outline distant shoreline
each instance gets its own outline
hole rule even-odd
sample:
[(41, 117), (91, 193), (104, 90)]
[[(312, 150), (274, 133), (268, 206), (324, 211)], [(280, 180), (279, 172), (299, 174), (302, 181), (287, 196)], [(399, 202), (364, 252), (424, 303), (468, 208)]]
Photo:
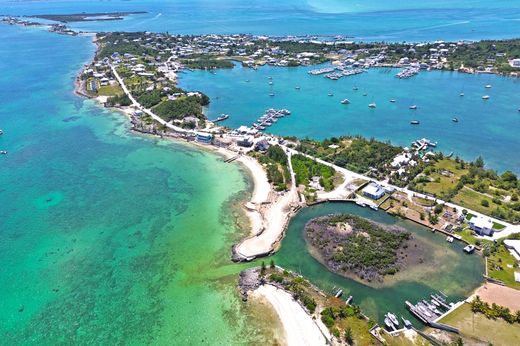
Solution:
[(29, 15), (24, 17), (32, 18), (36, 18), (55, 21), (63, 23), (76, 22), (106, 21), (123, 20), (125, 16), (133, 15), (138, 14), (145, 14), (149, 12), (143, 11), (131, 11), (129, 12), (110, 12), (88, 13), (59, 14), (45, 14)]

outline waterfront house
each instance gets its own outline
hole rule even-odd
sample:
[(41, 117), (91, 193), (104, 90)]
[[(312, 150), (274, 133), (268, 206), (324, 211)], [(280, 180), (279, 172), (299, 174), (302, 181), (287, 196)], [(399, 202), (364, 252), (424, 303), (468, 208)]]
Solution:
[(511, 66), (514, 67), (520, 68), (520, 58), (515, 58), (517, 59), (512, 59), (510, 62)]
[(211, 134), (203, 132), (197, 132), (196, 135), (196, 141), (202, 143), (209, 144), (211, 141), (213, 137)]
[(374, 182), (372, 182), (365, 186), (362, 191), (363, 195), (364, 195), (372, 199), (377, 200), (381, 198), (385, 193), (385, 190), (378, 184)]
[(469, 225), (470, 229), (477, 233), (478, 235), (491, 236), (492, 236), (494, 231), (493, 228), (493, 222), (488, 218), (481, 216), (473, 216), (469, 221)]

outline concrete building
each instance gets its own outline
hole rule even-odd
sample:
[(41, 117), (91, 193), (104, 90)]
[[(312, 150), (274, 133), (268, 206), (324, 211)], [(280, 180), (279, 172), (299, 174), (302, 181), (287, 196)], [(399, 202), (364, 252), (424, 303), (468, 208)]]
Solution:
[(213, 137), (211, 134), (202, 132), (197, 132), (196, 135), (196, 141), (202, 143), (206, 143), (206, 144), (210, 143)]
[(494, 231), (493, 230), (493, 222), (488, 218), (480, 216), (473, 216), (469, 221), (469, 225), (471, 230), (475, 231), (478, 235), (492, 236)]
[(378, 184), (374, 182), (372, 182), (365, 186), (362, 191), (363, 195), (364, 195), (372, 199), (377, 200), (381, 198), (385, 193), (385, 190)]

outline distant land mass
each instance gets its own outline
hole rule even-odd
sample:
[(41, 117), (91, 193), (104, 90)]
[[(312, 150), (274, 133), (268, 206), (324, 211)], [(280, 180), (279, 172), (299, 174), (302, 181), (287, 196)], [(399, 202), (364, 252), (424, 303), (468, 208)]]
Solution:
[(144, 14), (148, 12), (142, 11), (135, 11), (133, 12), (109, 12), (89, 13), (63, 14), (49, 14), (33, 15), (28, 17), (57, 21), (65, 23), (72, 22), (101, 21), (122, 20), (126, 16), (136, 14)]

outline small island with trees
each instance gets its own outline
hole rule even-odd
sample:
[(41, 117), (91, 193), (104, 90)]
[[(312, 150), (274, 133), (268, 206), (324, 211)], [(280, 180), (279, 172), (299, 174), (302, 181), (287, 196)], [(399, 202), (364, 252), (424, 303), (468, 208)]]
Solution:
[(380, 224), (351, 214), (338, 214), (315, 218), (306, 223), (304, 231), (306, 241), (310, 249), (310, 253), (330, 270), (337, 274), (364, 282), (382, 281), (386, 275), (393, 275), (414, 262), (420, 263), (422, 259), (420, 255), (422, 251), (420, 246), (414, 240), (411, 233), (399, 227)]

